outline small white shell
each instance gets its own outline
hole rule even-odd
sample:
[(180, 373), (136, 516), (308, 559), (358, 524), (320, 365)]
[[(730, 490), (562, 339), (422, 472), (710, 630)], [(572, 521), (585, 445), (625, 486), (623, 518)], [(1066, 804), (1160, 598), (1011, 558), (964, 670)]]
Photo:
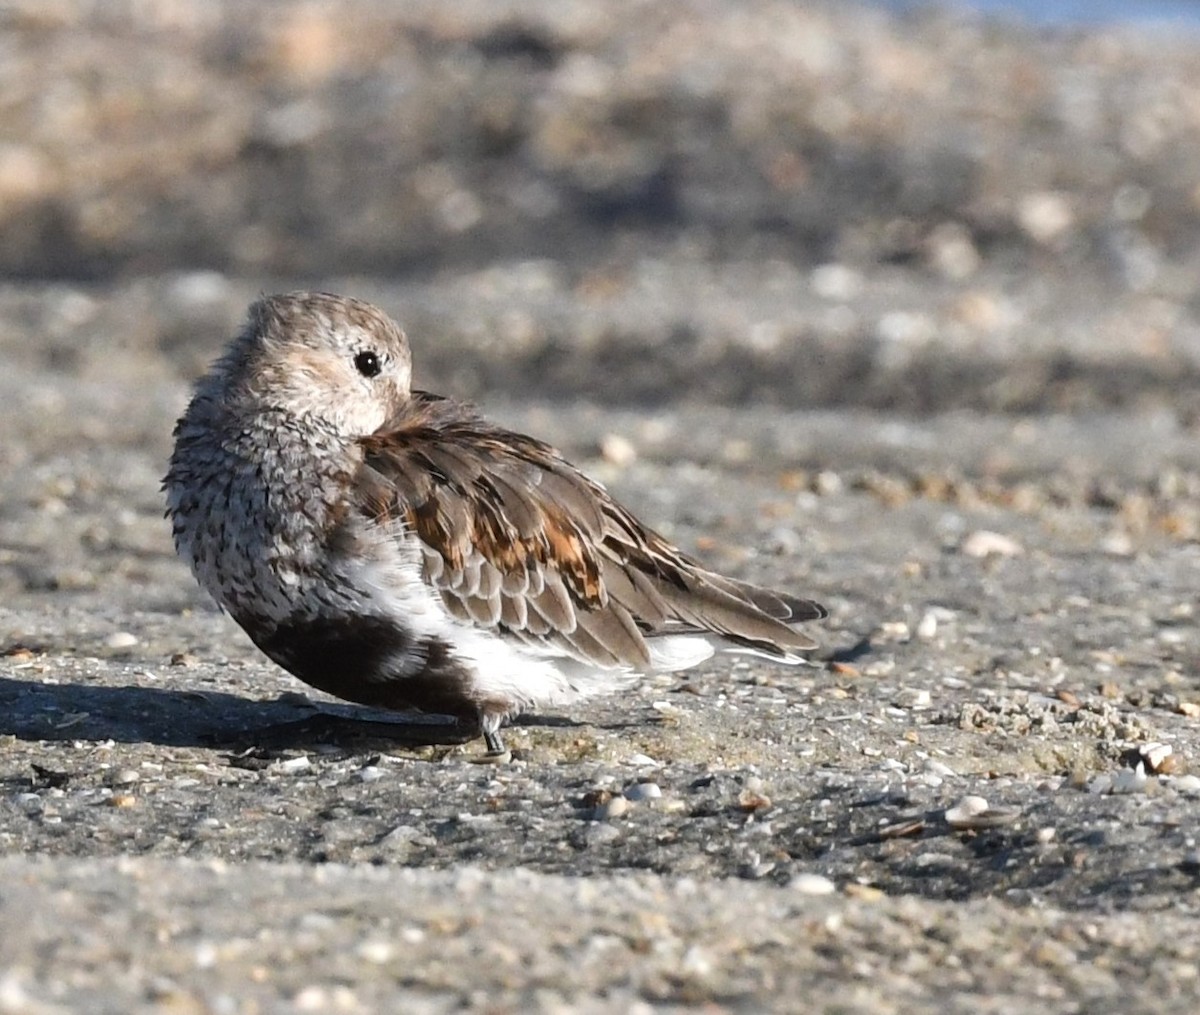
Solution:
[(966, 537), (959, 549), (964, 555), (976, 558), (983, 558), (991, 556), (1012, 557), (1022, 554), (1025, 550), (1017, 541), (1003, 534), (988, 530), (977, 530)]
[(982, 797), (970, 795), (965, 797), (956, 805), (948, 809), (944, 815), (947, 824), (957, 830), (980, 830), (997, 827), (1011, 823), (1019, 817), (1020, 812), (1017, 808), (1001, 807), (993, 807)]
[(969, 822), (979, 815), (984, 813), (990, 808), (986, 799), (979, 796), (970, 795), (963, 798), (954, 806), (947, 809), (944, 816), (947, 823), (956, 828), (967, 827)]
[(810, 873), (802, 873), (793, 878), (788, 885), (799, 894), (814, 895), (827, 895), (836, 892), (836, 886), (833, 881), (821, 875)]
[(624, 816), (630, 809), (631, 805), (628, 799), (622, 796), (615, 796), (596, 807), (593, 813), (594, 820), (601, 821), (609, 821)]
[(1146, 768), (1151, 772), (1157, 773), (1162, 767), (1165, 761), (1173, 752), (1173, 748), (1169, 745), (1157, 742), (1153, 742), (1143, 745), (1139, 749), (1139, 753), (1145, 763)]

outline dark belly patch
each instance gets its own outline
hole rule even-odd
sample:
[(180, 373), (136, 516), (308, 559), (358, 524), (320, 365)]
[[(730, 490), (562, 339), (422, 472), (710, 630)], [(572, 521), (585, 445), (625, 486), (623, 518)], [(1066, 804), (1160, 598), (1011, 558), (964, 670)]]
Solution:
[(253, 640), (274, 661), (305, 682), (335, 696), (355, 703), (400, 710), (411, 709), (475, 720), (482, 711), (492, 711), (505, 704), (483, 699), (478, 695), (472, 673), (454, 654), (450, 643), (435, 637), (415, 638), (412, 633), (388, 618), (365, 616), (346, 616), (286, 622), (264, 630), (261, 625), (242, 624)]

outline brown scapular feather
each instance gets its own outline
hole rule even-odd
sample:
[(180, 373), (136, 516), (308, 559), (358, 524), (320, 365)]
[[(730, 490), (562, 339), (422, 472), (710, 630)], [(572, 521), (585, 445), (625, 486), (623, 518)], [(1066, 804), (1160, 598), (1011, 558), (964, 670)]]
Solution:
[(358, 480), (363, 508), (381, 520), (400, 517), (427, 550), (426, 576), (440, 591), (455, 615), (528, 641), (529, 636), (552, 641), (580, 659), (598, 665), (644, 667), (651, 661), (646, 639), (658, 635), (708, 631), (736, 644), (781, 657), (813, 647), (814, 642), (791, 625), (827, 615), (817, 603), (718, 575), (684, 554), (635, 518), (598, 485), (570, 465), (549, 444), (487, 424), (464, 405), (416, 391), (410, 403), (375, 434), (361, 440), (363, 463)]

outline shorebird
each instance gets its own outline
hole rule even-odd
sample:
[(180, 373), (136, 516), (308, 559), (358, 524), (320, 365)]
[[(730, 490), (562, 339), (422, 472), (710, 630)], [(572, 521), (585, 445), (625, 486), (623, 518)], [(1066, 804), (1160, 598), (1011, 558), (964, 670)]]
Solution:
[(815, 643), (796, 626), (827, 615), (819, 603), (719, 575), (684, 553), (640, 521), (546, 442), (489, 423), (467, 404), (411, 388), (411, 353), (404, 333), (383, 311), (363, 301), (330, 294), (298, 292), (262, 298), (251, 307), (247, 323), (204, 377), (174, 431), (175, 443), (164, 485), (176, 548), (202, 586), (270, 659), (314, 687), (354, 703), (449, 716), (478, 728), (491, 754), (504, 752), (500, 727), (519, 713), (626, 687), (638, 674), (691, 668), (724, 647), (795, 665)]

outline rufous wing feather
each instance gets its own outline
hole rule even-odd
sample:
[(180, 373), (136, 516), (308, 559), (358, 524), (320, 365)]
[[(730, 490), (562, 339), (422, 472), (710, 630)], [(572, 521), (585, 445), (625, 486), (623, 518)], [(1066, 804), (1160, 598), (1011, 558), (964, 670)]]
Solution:
[(594, 666), (645, 668), (652, 663), (647, 638), (693, 632), (713, 633), (737, 645), (785, 659), (815, 644), (791, 625), (826, 615), (819, 604), (717, 575), (688, 557), (638, 521), (600, 486), (567, 463), (553, 448), (537, 440), (490, 425), (459, 403), (415, 391), (410, 404), (376, 433), (361, 440), (363, 463), (357, 481), (362, 508), (380, 521), (397, 520), (422, 543), (426, 576), (458, 618), (552, 647)]

